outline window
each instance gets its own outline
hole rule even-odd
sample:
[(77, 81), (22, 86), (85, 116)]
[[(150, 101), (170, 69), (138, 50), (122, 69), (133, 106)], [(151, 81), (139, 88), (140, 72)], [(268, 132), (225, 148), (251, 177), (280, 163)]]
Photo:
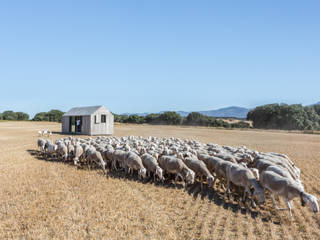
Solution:
[(106, 123), (106, 115), (101, 115), (101, 123)]
[(95, 114), (94, 118), (94, 122), (96, 125), (97, 121), (97, 116)]

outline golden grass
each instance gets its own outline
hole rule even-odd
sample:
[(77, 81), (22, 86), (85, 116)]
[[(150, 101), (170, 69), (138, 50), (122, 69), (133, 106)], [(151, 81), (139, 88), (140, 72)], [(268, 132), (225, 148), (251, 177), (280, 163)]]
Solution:
[[(69, 164), (39, 160), (27, 151), (36, 149), (37, 130), (48, 128), (53, 131), (60, 131), (60, 125), (55, 123), (15, 122), (0, 122), (0, 239), (163, 239), (320, 239), (320, 216), (311, 214), (306, 208), (302, 208), (296, 199), (294, 206), (294, 218), (291, 222), (287, 213), (274, 211), (268, 198), (267, 205), (253, 211), (234, 200), (228, 201), (221, 190), (201, 193), (198, 185), (193, 186), (188, 191), (150, 184), (144, 184), (135, 180), (115, 177), (106, 178), (100, 171), (79, 170)], [(263, 131), (224, 130), (200, 127), (184, 127), (116, 124), (115, 135), (120, 136), (130, 135), (193, 138), (205, 142), (212, 142), (224, 145), (243, 145), (261, 151), (272, 151), (288, 154), (302, 170), (302, 178), (307, 191), (320, 197), (320, 162), (320, 136), (316, 135)], [(53, 138), (62, 137), (55, 134)]]

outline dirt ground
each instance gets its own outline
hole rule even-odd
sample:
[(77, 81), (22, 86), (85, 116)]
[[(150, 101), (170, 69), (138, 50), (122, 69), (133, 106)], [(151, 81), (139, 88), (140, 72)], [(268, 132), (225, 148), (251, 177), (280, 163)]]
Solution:
[[(127, 179), (121, 176), (112, 176), (108, 178), (98, 170), (80, 170), (69, 164), (41, 160), (35, 155), (37, 135), (38, 130), (47, 128), (53, 131), (60, 131), (60, 124), (52, 123), (18, 122), (0, 122), (0, 239), (167, 239), (320, 239), (320, 214), (314, 215), (305, 207), (301, 207), (298, 198), (294, 202), (293, 221), (286, 212), (277, 212), (272, 207), (271, 200), (267, 198), (267, 204), (254, 210), (250, 209), (249, 202), (245, 205), (232, 199), (229, 201), (222, 190), (200, 192), (199, 183), (186, 190), (180, 188), (176, 189), (169, 185), (164, 186), (138, 182), (134, 179)], [(115, 136), (135, 135), (144, 136), (159, 136), (189, 138), (226, 145), (243, 146), (261, 151), (271, 151), (287, 154), (301, 168), (302, 178), (306, 191), (320, 198), (320, 135), (279, 132), (238, 130), (224, 130), (210, 128), (138, 125), (115, 125)], [(54, 134), (53, 139), (59, 138), (63, 135)]]

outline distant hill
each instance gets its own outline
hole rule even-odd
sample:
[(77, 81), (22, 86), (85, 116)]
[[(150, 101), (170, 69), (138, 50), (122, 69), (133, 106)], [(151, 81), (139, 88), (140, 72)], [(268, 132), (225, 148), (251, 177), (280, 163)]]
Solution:
[[(194, 112), (198, 112), (204, 115), (215, 117), (235, 118), (246, 118), (247, 116), (247, 114), (251, 109), (235, 106), (229, 106), (231, 107), (221, 108), (216, 110), (200, 111), (192, 111)], [(144, 113), (123, 113), (123, 115), (130, 115), (135, 114), (139, 116), (145, 116), (151, 113), (152, 112), (146, 112)], [(191, 112), (183, 111), (174, 111), (176, 112), (182, 116), (185, 117)], [(320, 105), (320, 101), (316, 103), (308, 106)], [(162, 112), (158, 112), (159, 115), (164, 112), (166, 111), (160, 111)], [(281, 103), (284, 104), (286, 103)]]
[(200, 111), (200, 113), (206, 115), (214, 117), (230, 117), (241, 118), (245, 118), (247, 117), (247, 113), (251, 110), (243, 107), (231, 106), (232, 107), (228, 107), (215, 110), (205, 111)]
[[(243, 108), (244, 107), (230, 106), (232, 107), (228, 107), (215, 110), (201, 111), (192, 111), (194, 112), (198, 112), (204, 115), (215, 117), (227, 117), (242, 118), (246, 118), (247, 114), (250, 110), (251, 109)], [(145, 116), (149, 114), (151, 114), (147, 112), (145, 113), (123, 113), (123, 115), (130, 115), (135, 114), (139, 116)], [(175, 111), (179, 114), (184, 117), (188, 115), (191, 112), (183, 111)], [(160, 114), (166, 111), (162, 111), (158, 113)]]

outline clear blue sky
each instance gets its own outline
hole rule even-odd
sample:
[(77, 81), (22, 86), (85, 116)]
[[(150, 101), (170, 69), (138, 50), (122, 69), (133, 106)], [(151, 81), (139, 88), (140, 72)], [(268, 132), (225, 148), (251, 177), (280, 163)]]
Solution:
[(320, 101), (320, 1), (244, 1), (189, 1), (185, 0), (153, 1), (119, 1), (29, 1), (1, 0), (0, 5), (0, 112), (8, 109), (27, 112), (32, 115), (37, 112), (53, 109), (67, 110), (73, 106), (104, 105), (115, 113), (132, 112), (155, 112), (163, 110), (209, 110), (232, 105), (247, 107), (277, 102), (310, 104)]

